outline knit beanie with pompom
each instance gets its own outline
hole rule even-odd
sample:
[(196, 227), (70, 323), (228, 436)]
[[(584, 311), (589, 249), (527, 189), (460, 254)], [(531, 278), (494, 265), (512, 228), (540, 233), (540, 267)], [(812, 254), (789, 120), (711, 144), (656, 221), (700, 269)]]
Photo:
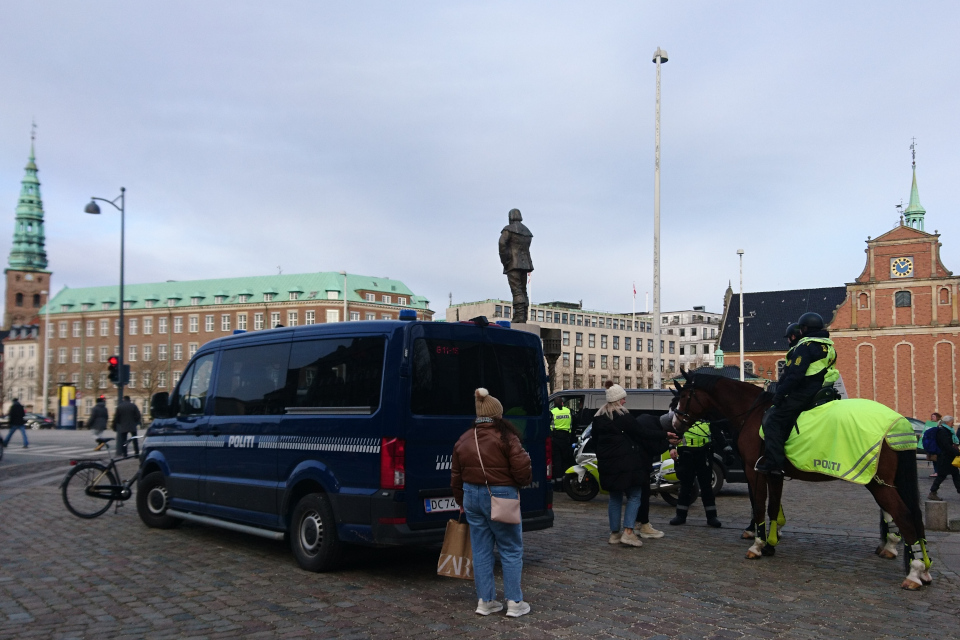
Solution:
[(476, 414), (478, 418), (497, 418), (502, 417), (503, 412), (503, 408), (499, 400), (489, 394), (488, 390), (484, 388), (478, 388), (475, 392), (475, 396)]

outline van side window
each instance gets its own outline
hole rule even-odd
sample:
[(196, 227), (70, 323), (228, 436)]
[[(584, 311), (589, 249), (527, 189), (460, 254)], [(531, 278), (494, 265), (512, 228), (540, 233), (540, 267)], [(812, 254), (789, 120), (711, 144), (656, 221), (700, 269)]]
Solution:
[(208, 354), (198, 358), (184, 376), (178, 390), (177, 406), (179, 415), (204, 415), (213, 370), (214, 354)]
[(216, 391), (215, 415), (275, 415), (282, 414), (286, 405), (286, 377), (291, 343), (281, 343), (243, 347), (222, 351)]
[(384, 337), (357, 337), (316, 340), (294, 343), (287, 373), (287, 387), (291, 392), (288, 406), (300, 408), (337, 408), (346, 407), (367, 409), (372, 413), (379, 407), (383, 373), (385, 342)]

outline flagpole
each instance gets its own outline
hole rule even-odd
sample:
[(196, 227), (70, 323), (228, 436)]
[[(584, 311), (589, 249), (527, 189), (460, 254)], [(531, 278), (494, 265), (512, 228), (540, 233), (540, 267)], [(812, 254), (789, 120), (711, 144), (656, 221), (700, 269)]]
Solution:
[(636, 293), (635, 282), (633, 288), (632, 311), (632, 319), (633, 323), (631, 331), (637, 331), (636, 318)]

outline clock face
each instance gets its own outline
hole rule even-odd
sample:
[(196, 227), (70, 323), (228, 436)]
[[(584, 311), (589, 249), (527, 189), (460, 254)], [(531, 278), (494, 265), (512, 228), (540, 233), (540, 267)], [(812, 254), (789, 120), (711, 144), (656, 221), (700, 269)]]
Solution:
[(890, 275), (894, 278), (902, 278), (911, 277), (913, 274), (913, 259), (910, 257), (899, 257), (891, 260)]

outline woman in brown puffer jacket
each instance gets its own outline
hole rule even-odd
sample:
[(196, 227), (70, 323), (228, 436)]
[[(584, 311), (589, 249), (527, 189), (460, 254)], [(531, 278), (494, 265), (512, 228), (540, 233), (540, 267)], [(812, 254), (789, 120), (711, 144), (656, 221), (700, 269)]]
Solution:
[(451, 485), (456, 499), (470, 526), (474, 579), (479, 600), (476, 613), (486, 615), (503, 610), (503, 605), (495, 599), (494, 568), (494, 542), (500, 552), (508, 617), (518, 617), (530, 612), (530, 607), (523, 599), (520, 585), (522, 569), (522, 525), (497, 522), (491, 519), (491, 495), (499, 498), (518, 499), (520, 487), (530, 484), (532, 477), (530, 457), (523, 448), (516, 427), (502, 418), (503, 410), (501, 403), (484, 388), (475, 391), (477, 417), (473, 426), (462, 435), (455, 445), (452, 457)]

